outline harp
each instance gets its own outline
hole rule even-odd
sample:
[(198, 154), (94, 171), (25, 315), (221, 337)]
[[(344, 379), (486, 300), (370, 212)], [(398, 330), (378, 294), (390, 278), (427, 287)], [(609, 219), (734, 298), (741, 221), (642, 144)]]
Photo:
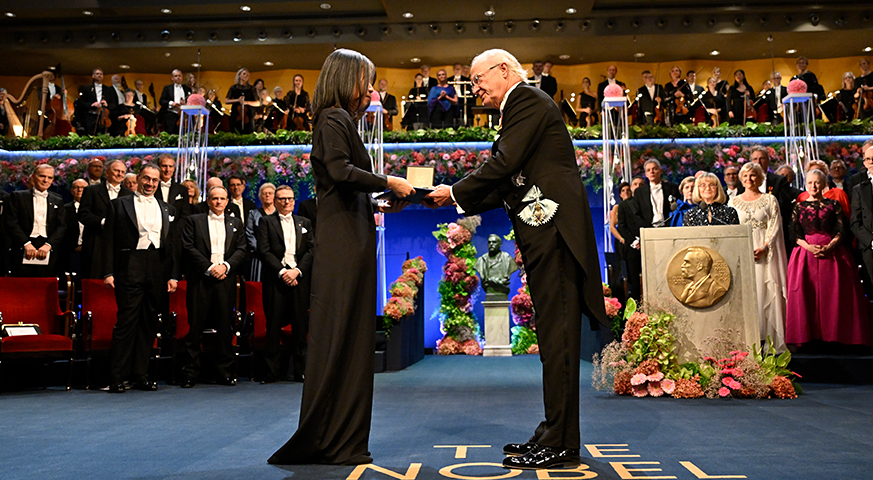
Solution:
[(18, 137), (42, 136), (44, 127), (45, 97), (42, 93), (48, 84), (48, 77), (52, 72), (44, 71), (28, 80), (20, 97), (16, 98), (8, 93), (3, 105), (6, 111), (9, 128), (8, 135)]

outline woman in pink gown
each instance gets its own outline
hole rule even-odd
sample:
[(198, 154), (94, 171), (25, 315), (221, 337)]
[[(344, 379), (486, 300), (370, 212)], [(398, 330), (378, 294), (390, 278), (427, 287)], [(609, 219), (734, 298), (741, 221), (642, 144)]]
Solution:
[(806, 184), (809, 196), (806, 200), (795, 204), (792, 219), (792, 228), (798, 247), (792, 253), (788, 268), (788, 287), (786, 333), (786, 343), (792, 345), (805, 344), (814, 340), (852, 345), (872, 345), (869, 304), (862, 290), (857, 269), (849, 251), (842, 241), (847, 235), (846, 219), (838, 202), (824, 197), (823, 191), (828, 179), (821, 170), (812, 170), (807, 173)]

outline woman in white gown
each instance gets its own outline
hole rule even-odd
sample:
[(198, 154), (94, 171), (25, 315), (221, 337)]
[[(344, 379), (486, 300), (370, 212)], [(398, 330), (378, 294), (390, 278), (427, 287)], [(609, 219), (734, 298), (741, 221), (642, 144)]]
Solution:
[(781, 352), (785, 350), (785, 332), (787, 277), (787, 259), (782, 230), (782, 222), (777, 200), (772, 195), (761, 193), (759, 188), (765, 177), (762, 169), (758, 164), (749, 162), (740, 169), (740, 180), (745, 189), (744, 193), (731, 199), (728, 204), (738, 212), (740, 224), (750, 224), (752, 228), (752, 240), (754, 251), (760, 330), (761, 339), (765, 341), (767, 336), (770, 336), (777, 351)]

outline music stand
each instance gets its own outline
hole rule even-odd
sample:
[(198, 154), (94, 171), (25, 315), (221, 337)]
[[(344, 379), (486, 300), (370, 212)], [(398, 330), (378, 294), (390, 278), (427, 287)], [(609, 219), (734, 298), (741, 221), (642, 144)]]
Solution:
[(562, 112), (573, 126), (577, 126), (578, 122), (578, 118), (573, 108), (567, 99), (563, 99), (560, 103), (560, 107)]

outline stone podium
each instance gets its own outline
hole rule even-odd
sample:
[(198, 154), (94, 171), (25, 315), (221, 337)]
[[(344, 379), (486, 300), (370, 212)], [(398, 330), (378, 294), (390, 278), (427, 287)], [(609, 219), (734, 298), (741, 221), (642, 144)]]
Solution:
[(699, 227), (647, 228), (641, 230), (641, 238), (644, 304), (649, 312), (661, 309), (677, 314), (673, 329), (680, 363), (697, 360), (706, 353), (705, 339), (716, 334), (716, 329), (736, 331), (747, 348), (760, 345), (760, 338), (751, 225), (719, 225)]
[(512, 356), (510, 341), (510, 303), (505, 295), (497, 294), (486, 294), (486, 298), (482, 303), (484, 307), (484, 324), (485, 346), (483, 350), (483, 356)]

